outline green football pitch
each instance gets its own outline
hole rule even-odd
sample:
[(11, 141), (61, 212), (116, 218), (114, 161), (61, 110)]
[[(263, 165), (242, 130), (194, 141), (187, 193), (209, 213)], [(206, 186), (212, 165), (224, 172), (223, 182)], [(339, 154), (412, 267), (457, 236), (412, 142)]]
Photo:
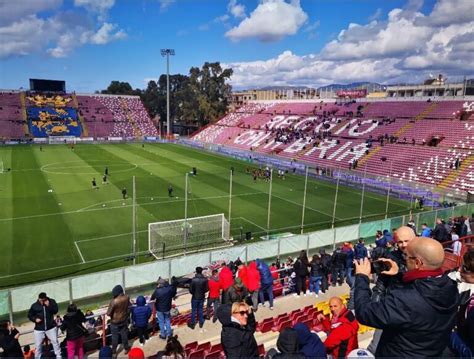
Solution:
[[(249, 230), (255, 239), (266, 234), (269, 184), (263, 180), (253, 181), (252, 176), (246, 173), (246, 167), (255, 168), (252, 164), (173, 144), (117, 144), (91, 145), (81, 144), (72, 149), (64, 145), (37, 146), (0, 147), (0, 158), (6, 171), (0, 175), (0, 286), (2, 287), (101, 270), (131, 264), (123, 260), (132, 251), (132, 177), (136, 177), (136, 214), (137, 250), (144, 253), (148, 248), (148, 223), (184, 218), (185, 176), (195, 166), (198, 171), (197, 176), (188, 176), (188, 218), (223, 213), (228, 217), (230, 168), (234, 167), (232, 198), (231, 233), (236, 239)], [(304, 176), (288, 174), (284, 180), (275, 176), (272, 185), (270, 227), (271, 233), (286, 232), (300, 233), (303, 203)], [(327, 182), (309, 179), (307, 189), (304, 232), (331, 226), (336, 186)], [(358, 222), (361, 192), (340, 185), (336, 213), (336, 225), (345, 225)], [(369, 219), (384, 218), (386, 197), (366, 192), (363, 215)], [(410, 203), (390, 198), (389, 212), (397, 215), (407, 211)], [(102, 184), (102, 177), (107, 166), (109, 173), (108, 184)], [(167, 196), (169, 183), (174, 187), (173, 198)], [(127, 188), (129, 198), (123, 201), (121, 190)], [(144, 255), (137, 258), (140, 263), (151, 259)], [(95, 176), (99, 190), (91, 188)]]

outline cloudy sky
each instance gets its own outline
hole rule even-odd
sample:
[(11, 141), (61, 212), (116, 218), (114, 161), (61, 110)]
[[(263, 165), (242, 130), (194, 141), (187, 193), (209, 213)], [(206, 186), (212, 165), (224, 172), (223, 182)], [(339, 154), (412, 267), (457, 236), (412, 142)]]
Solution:
[(474, 0), (167, 0), (0, 0), (0, 89), (28, 88), (28, 78), (65, 79), (69, 91), (90, 92), (104, 88), (113, 80), (128, 81), (135, 87), (144, 88), (147, 80), (156, 78), (166, 70), (166, 63), (160, 55), (160, 48), (174, 48), (177, 54), (171, 59), (170, 73), (188, 73), (190, 66), (200, 66), (206, 61), (217, 61), (234, 69), (232, 83), (236, 89), (275, 85), (318, 86), (336, 82), (371, 81), (382, 83), (420, 82), (431, 74), (444, 73), (452, 80), (474, 76)]

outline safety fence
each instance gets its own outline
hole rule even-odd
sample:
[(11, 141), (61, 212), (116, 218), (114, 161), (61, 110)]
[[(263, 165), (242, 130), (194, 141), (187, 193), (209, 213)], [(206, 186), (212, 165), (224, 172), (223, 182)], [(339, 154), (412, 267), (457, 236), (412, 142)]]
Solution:
[(357, 224), (286, 237), (278, 237), (269, 240), (243, 245), (239, 245), (213, 250), (131, 266), (73, 277), (30, 284), (26, 286), (0, 290), (0, 316), (13, 319), (13, 314), (27, 311), (32, 303), (36, 301), (38, 293), (45, 292), (59, 303), (64, 303), (109, 295), (111, 288), (117, 284), (121, 284), (127, 290), (138, 287), (150, 285), (159, 277), (167, 278), (184, 276), (194, 272), (196, 266), (209, 264), (218, 261), (227, 261), (239, 258), (245, 262), (251, 261), (259, 258), (264, 259), (293, 254), (305, 249), (309, 252), (324, 248), (333, 249), (336, 244), (361, 238), (373, 238), (376, 232), (380, 230), (397, 228), (413, 220), (419, 232), (423, 223), (434, 228), (436, 218), (448, 219), (452, 217), (469, 216), (474, 212), (474, 204), (464, 205), (426, 212), (421, 212), (411, 216), (407, 215), (371, 222)]

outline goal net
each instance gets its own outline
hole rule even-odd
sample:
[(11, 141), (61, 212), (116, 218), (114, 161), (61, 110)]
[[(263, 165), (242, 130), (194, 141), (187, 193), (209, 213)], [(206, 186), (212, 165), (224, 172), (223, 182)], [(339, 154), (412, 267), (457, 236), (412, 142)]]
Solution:
[(225, 242), (230, 240), (230, 226), (223, 214), (218, 214), (206, 216), (153, 223), (149, 223), (148, 227), (149, 237), (148, 249), (151, 254), (157, 258), (164, 256), (196, 251), (205, 248), (211, 248), (217, 246), (222, 246)]
[(76, 144), (76, 139), (78, 139), (74, 136), (49, 136), (48, 139), (48, 143), (51, 144)]

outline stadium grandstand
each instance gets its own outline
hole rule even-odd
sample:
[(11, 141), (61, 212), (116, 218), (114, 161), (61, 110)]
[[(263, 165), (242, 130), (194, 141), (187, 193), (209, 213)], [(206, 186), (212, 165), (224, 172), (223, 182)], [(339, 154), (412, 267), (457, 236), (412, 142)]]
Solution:
[(0, 358), (248, 359), (305, 358), (474, 358), (474, 74), (473, 70), (474, 0), (324, 1), (274, 0), (179, 1), (173, 0), (144, 1), (86, 0), (0, 1), (1, 66), (0, 111)]

